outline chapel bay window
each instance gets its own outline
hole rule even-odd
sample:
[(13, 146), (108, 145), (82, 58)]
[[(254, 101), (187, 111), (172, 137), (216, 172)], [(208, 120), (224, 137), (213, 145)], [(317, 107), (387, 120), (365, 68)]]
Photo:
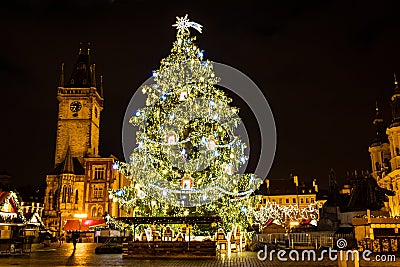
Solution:
[(94, 187), (93, 193), (93, 197), (96, 198), (102, 198), (103, 196), (103, 188), (101, 187)]

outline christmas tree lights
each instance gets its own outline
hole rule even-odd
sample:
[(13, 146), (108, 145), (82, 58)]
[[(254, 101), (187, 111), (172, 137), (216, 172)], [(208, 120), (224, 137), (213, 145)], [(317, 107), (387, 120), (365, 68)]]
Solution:
[(161, 201), (162, 205), (155, 204), (161, 212), (169, 207), (178, 207), (183, 208), (203, 206), (207, 209), (211, 207), (218, 209), (213, 203), (217, 201), (219, 207), (227, 201), (246, 199), (260, 184), (262, 180), (251, 174), (237, 174), (238, 168), (248, 160), (245, 154), (246, 146), (234, 132), (240, 122), (237, 108), (229, 106), (231, 99), (222, 91), (215, 87), (219, 80), (213, 70), (212, 62), (203, 59), (204, 52), (195, 45), (196, 38), (191, 36), (189, 27), (201, 32), (202, 26), (189, 20), (186, 16), (178, 19), (173, 26), (177, 27), (177, 35), (170, 54), (162, 60), (160, 68), (153, 72), (154, 84), (143, 86), (141, 91), (147, 95), (146, 106), (138, 109), (129, 121), (138, 128), (137, 137), (137, 146), (131, 154), (129, 163), (118, 162), (114, 167), (123, 173), (132, 182), (129, 186), (116, 190), (110, 190), (110, 198), (129, 211), (141, 204), (148, 204), (153, 200)]

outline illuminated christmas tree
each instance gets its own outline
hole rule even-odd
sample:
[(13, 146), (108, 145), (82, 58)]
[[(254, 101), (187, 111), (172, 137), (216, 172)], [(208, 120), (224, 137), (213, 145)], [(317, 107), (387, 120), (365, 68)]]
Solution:
[(234, 132), (240, 122), (237, 108), (229, 106), (231, 99), (221, 90), (216, 88), (219, 78), (214, 74), (212, 62), (203, 59), (203, 51), (198, 48), (195, 43), (196, 38), (191, 36), (189, 29), (193, 28), (201, 32), (202, 25), (189, 21), (187, 16), (176, 19), (177, 35), (169, 56), (162, 60), (160, 68), (153, 72), (154, 84), (142, 86), (142, 92), (147, 95), (146, 106), (137, 110), (129, 122), (138, 127), (137, 138), (137, 145), (130, 157), (130, 163), (118, 162), (115, 166), (131, 180), (131, 185), (110, 192), (110, 197), (126, 209), (136, 209), (136, 214), (157, 216), (165, 215), (170, 208), (178, 208), (181, 212), (185, 209), (197, 207), (197, 211), (203, 214), (213, 208), (217, 209), (226, 203), (244, 199), (254, 192), (262, 181), (252, 174), (237, 174), (239, 167), (247, 161), (245, 150), (246, 146)]

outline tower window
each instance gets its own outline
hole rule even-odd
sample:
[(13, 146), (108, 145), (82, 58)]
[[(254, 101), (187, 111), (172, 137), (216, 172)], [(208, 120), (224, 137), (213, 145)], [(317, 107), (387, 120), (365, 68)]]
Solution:
[(98, 111), (96, 107), (95, 106), (94, 112), (95, 114), (95, 118), (99, 117), (98, 116)]
[(94, 167), (94, 179), (97, 180), (104, 179), (105, 169), (104, 167)]
[(68, 188), (67, 197), (68, 203), (71, 203), (72, 191), (72, 189), (71, 184)]
[(62, 192), (62, 203), (66, 203), (67, 192), (67, 188), (64, 184)]
[(76, 190), (75, 193), (75, 204), (78, 204), (79, 197), (78, 192), (78, 190)]

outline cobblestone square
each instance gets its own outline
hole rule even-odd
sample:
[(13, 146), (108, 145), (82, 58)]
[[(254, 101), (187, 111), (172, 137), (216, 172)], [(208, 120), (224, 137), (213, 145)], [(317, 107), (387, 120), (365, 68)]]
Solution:
[[(78, 243), (75, 253), (72, 244), (67, 243), (59, 247), (58, 244), (53, 244), (49, 247), (44, 247), (40, 244), (33, 244), (31, 255), (13, 255), (9, 256), (5, 255), (0, 256), (0, 266), (112, 266), (159, 267), (175, 267), (179, 266), (188, 267), (220, 267), (224, 266), (235, 267), (274, 266), (322, 266), (326, 267), (333, 266), (338, 266), (338, 262), (330, 261), (327, 257), (323, 261), (315, 262), (310, 261), (288, 262), (280, 262), (275, 257), (274, 261), (261, 261), (257, 259), (257, 254), (254, 252), (232, 253), (229, 257), (226, 255), (221, 255), (212, 260), (183, 260), (179, 259), (163, 260), (142, 260), (122, 259), (121, 254), (106, 254), (98, 255), (94, 253), (95, 247), (100, 244), (86, 243)], [(368, 262), (362, 261), (360, 266), (400, 266), (400, 262), (380, 263), (372, 261)], [(350, 264), (347, 266), (355, 266)]]

